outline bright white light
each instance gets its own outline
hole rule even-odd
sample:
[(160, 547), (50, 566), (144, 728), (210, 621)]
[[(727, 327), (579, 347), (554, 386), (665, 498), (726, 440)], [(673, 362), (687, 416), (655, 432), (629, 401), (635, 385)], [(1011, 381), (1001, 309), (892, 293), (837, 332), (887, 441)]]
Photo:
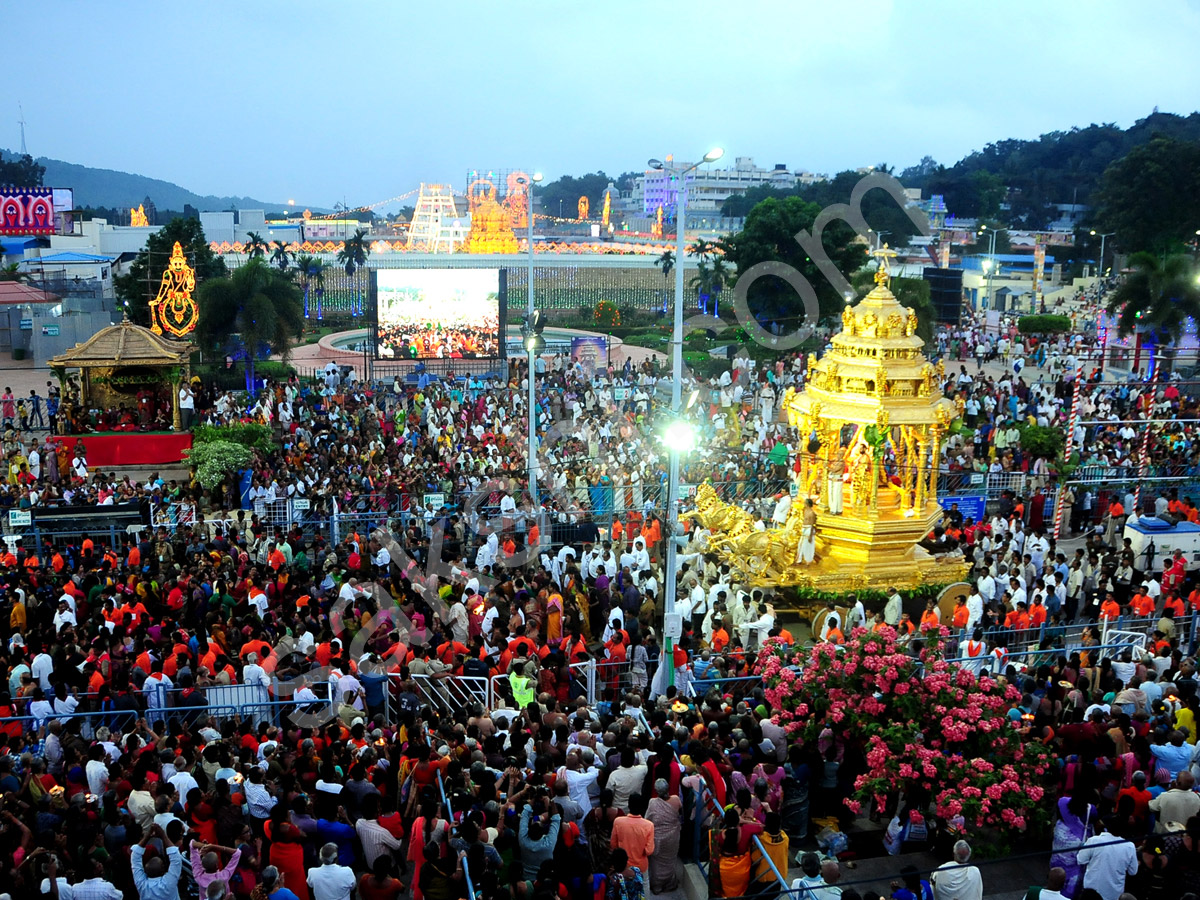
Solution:
[(543, 179), (544, 175), (540, 172), (536, 172), (532, 174), (531, 179), (534, 183), (540, 183)]
[(663, 435), (664, 443), (668, 448), (682, 453), (690, 451), (695, 447), (696, 439), (695, 428), (688, 422), (677, 420), (668, 425)]
[(989, 259), (983, 261), (982, 266), (984, 273), (990, 272), (992, 265), (992, 261)]
[(707, 162), (712, 162), (718, 160), (723, 156), (724, 152), (723, 148), (717, 147), (711, 150), (705, 155), (704, 160)]

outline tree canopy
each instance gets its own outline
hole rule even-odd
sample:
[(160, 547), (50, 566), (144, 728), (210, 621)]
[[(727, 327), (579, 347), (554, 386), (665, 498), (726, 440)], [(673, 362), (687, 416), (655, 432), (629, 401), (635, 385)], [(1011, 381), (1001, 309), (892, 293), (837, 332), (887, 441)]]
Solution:
[(225, 276), (228, 270), (223, 259), (212, 252), (199, 220), (188, 218), (176, 218), (148, 237), (145, 248), (138, 253), (127, 274), (118, 277), (113, 281), (117, 296), (126, 303), (130, 319), (138, 324), (149, 325), (149, 303), (156, 295), (175, 242), (179, 242), (190, 265), (194, 268), (198, 286), (206, 280)]
[[(828, 281), (794, 237), (800, 231), (810, 231), (821, 210), (820, 205), (795, 197), (769, 198), (756, 205), (747, 216), (743, 230), (724, 241), (727, 259), (735, 265), (740, 277), (756, 264), (763, 262), (778, 262), (788, 265), (807, 278), (817, 294), (822, 317), (838, 315), (844, 304), (844, 298)], [(750, 311), (762, 325), (777, 321), (787, 332), (801, 325), (803, 303), (793, 288), (780, 278), (764, 277), (754, 281), (748, 292)], [(834, 221), (822, 233), (822, 244), (830, 261), (843, 273), (852, 273), (863, 267), (866, 260), (866, 249), (851, 227), (842, 221)]]
[(1183, 141), (1158, 135), (1112, 164), (1104, 173), (1097, 212), (1097, 221), (1104, 231), (1115, 232), (1118, 246), (1131, 250), (1163, 252), (1179, 249), (1184, 241), (1193, 240), (1200, 223), (1200, 141)]
[(1118, 328), (1121, 334), (1128, 334), (1138, 327), (1163, 329), (1173, 340), (1181, 335), (1188, 318), (1200, 321), (1200, 287), (1197, 283), (1196, 267), (1190, 258), (1180, 255), (1163, 258), (1151, 253), (1140, 252), (1133, 255), (1129, 262), (1131, 272), (1110, 296), (1108, 307), (1109, 312), (1118, 314)]
[(28, 154), (21, 156), (15, 155), (5, 158), (4, 152), (0, 152), (0, 185), (10, 185), (22, 187), (35, 187), (42, 186), (45, 172), (45, 166), (39, 164)]
[(592, 218), (599, 219), (603, 201), (603, 195), (610, 182), (614, 183), (619, 179), (611, 177), (602, 171), (576, 177), (567, 175), (535, 189), (535, 197), (539, 202), (544, 213), (554, 216), (559, 215), (561, 200), (561, 214), (567, 218), (576, 218), (578, 200), (580, 196), (588, 196)]
[(293, 339), (300, 337), (304, 322), (302, 293), (294, 282), (260, 257), (253, 257), (230, 276), (206, 281), (198, 290), (200, 317), (196, 333), (197, 341), (201, 348), (236, 351), (238, 345), (245, 350), (248, 376), (252, 379), (255, 361), (268, 353), (277, 353), (286, 361)]

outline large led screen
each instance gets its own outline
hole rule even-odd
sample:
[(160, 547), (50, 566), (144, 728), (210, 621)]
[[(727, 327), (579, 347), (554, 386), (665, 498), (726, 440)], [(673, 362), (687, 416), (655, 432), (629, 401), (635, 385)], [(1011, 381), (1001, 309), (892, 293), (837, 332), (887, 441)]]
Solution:
[(446, 268), (442, 269), (381, 269), (376, 270), (378, 323), (377, 356), (386, 359), (494, 358), (502, 355), (502, 336), (500, 332), (502, 309), (501, 272), (497, 269)]

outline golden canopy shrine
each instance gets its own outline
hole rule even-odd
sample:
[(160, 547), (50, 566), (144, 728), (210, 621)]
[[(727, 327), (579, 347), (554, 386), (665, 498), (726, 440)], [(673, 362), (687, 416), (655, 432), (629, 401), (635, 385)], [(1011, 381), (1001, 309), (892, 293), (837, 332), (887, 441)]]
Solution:
[[(756, 584), (794, 584), (824, 590), (900, 587), (959, 581), (966, 569), (959, 554), (936, 558), (918, 545), (943, 518), (938, 499), (938, 463), (946, 434), (959, 413), (954, 403), (941, 394), (943, 367), (932, 365), (923, 353), (915, 312), (900, 305), (889, 288), (888, 250), (882, 250), (874, 288), (857, 305), (844, 309), (841, 331), (821, 359), (810, 356), (806, 386), (802, 392), (786, 391), (782, 405), (799, 438), (794, 499), (783, 527), (755, 532), (749, 514), (718, 499), (710, 487), (697, 491), (696, 514), (713, 533), (709, 545)], [(813, 502), (808, 522), (815, 520), (815, 554), (807, 563), (801, 550), (808, 498)]]

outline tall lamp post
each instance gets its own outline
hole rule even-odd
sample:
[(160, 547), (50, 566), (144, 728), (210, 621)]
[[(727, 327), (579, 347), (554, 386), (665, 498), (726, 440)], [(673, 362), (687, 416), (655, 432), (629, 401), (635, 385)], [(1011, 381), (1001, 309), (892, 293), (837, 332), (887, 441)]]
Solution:
[[(992, 281), (993, 275), (996, 269), (995, 252), (996, 241), (999, 229), (992, 229), (989, 236), (990, 240), (989, 258), (985, 264), (985, 272), (987, 277), (986, 284), (986, 300), (988, 309), (992, 309)], [(989, 227), (985, 224), (980, 226), (980, 232), (986, 232)]]
[(528, 487), (535, 520), (539, 525), (540, 536), (540, 502), (537, 481), (538, 468), (536, 454), (536, 426), (535, 366), (539, 341), (537, 317), (534, 306), (534, 232), (533, 185), (542, 181), (543, 175), (536, 172), (527, 178), (527, 309), (525, 326), (522, 330), (523, 340), (527, 354), (528, 412), (528, 438), (527, 453)]
[[(1098, 282), (1103, 279), (1104, 267), (1105, 246), (1106, 238), (1115, 234), (1115, 232), (1099, 234), (1101, 238), (1101, 245), (1100, 254), (1098, 262), (1097, 274)], [(1089, 232), (1092, 237), (1097, 236), (1097, 231), (1093, 229)]]
[(649, 160), (650, 167), (668, 174), (676, 179), (676, 214), (675, 291), (672, 342), (672, 381), (671, 410), (675, 418), (665, 435), (669, 456), (668, 490), (666, 508), (667, 539), (664, 557), (665, 572), (664, 587), (664, 630), (663, 655), (667, 669), (667, 687), (674, 684), (673, 636), (668, 636), (668, 625), (678, 622), (675, 612), (677, 581), (676, 565), (680, 466), (680, 455), (694, 443), (694, 435), (680, 417), (682, 402), (682, 364), (683, 342), (684, 269), (687, 193), (686, 176), (704, 163), (716, 161), (723, 156), (723, 148), (713, 148), (700, 161), (687, 167), (674, 168), (656, 159)]

